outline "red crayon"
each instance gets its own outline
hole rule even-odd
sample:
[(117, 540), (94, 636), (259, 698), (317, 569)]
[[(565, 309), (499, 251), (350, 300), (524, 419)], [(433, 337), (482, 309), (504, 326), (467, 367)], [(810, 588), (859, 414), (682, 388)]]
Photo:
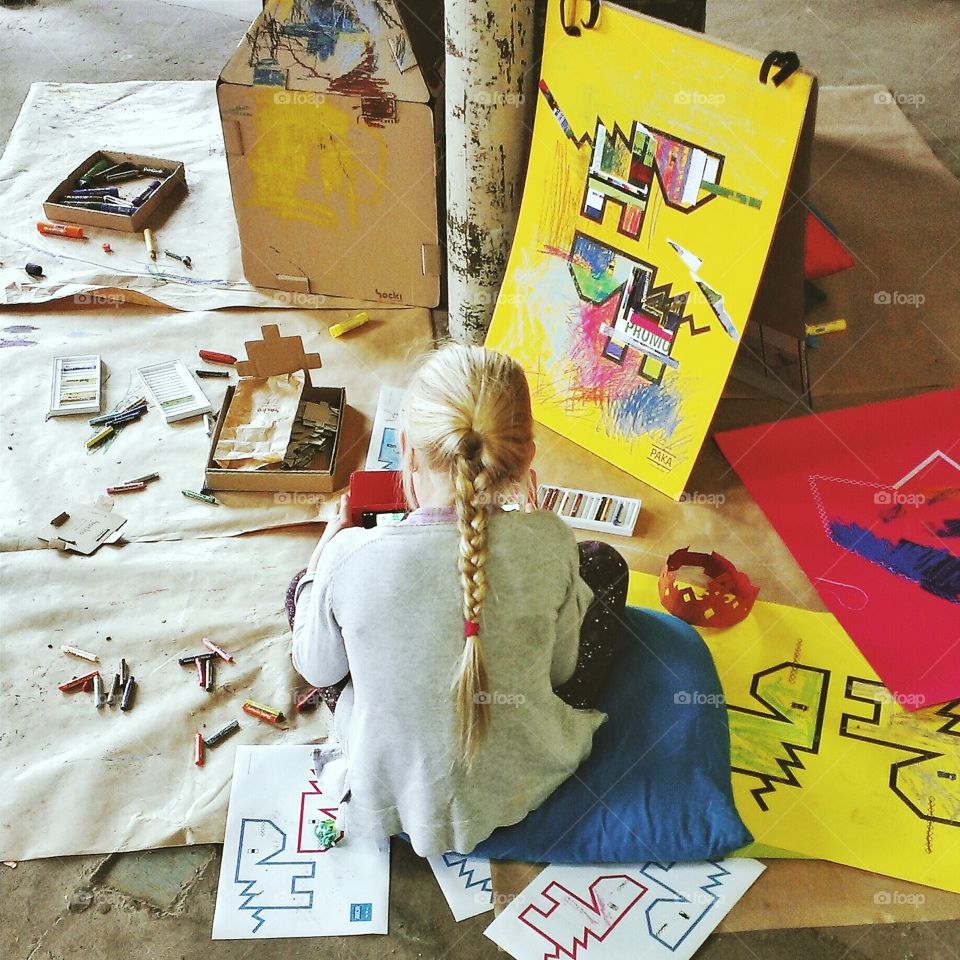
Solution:
[(200, 358), (208, 362), (235, 365), (238, 358), (228, 354), (215, 352), (201, 349), (199, 353)]
[(193, 761), (196, 766), (201, 767), (204, 765), (204, 741), (200, 732), (195, 733), (194, 748), (194, 759)]
[(86, 689), (88, 685), (92, 689), (93, 678), (98, 675), (99, 671), (94, 671), (88, 674), (71, 680), (63, 684), (59, 685), (58, 689), (63, 692), (74, 692)]

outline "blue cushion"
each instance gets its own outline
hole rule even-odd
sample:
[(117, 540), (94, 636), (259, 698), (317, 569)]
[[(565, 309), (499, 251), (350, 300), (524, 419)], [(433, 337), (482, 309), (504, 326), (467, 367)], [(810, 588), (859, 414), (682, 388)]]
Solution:
[(728, 721), (719, 680), (711, 655), (695, 629), (664, 612), (628, 607), (609, 680), (596, 706), (610, 716), (595, 734), (591, 756), (538, 808), (517, 824), (496, 830), (472, 852), (477, 856), (556, 863), (619, 863), (718, 859), (753, 840), (738, 814), (732, 797)]

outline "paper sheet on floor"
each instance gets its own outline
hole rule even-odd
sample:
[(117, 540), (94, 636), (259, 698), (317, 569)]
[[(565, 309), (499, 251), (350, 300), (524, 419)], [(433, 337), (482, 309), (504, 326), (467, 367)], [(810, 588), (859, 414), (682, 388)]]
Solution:
[[(48, 549), (0, 553), (3, 593), (3, 669), (0, 684), (0, 736), (4, 751), (4, 787), (0, 801), (0, 858), (18, 860), (222, 841), (235, 751), (239, 744), (307, 743), (330, 735), (333, 719), (325, 706), (298, 715), (292, 708), (295, 696), (307, 687), (292, 668), (284, 597), (289, 578), (306, 564), (317, 535), (287, 531), (242, 537), (103, 547), (92, 557), (66, 556)], [(61, 694), (57, 685), (97, 667), (61, 653), (64, 643), (101, 656), (101, 672), (111, 681), (120, 657), (125, 658), (138, 685), (133, 710), (123, 713), (115, 706), (96, 710), (90, 693)], [(192, 668), (178, 665), (178, 657), (200, 650), (205, 635), (233, 654), (236, 662), (217, 665), (215, 691), (204, 693)], [(235, 718), (241, 730), (207, 753), (202, 769), (192, 764), (195, 732), (208, 736)], [(256, 720), (240, 710), (246, 697), (278, 707), (288, 715), (283, 729)]]
[[(209, 366), (198, 358), (199, 347), (244, 356), (244, 341), (261, 338), (260, 324), (277, 323), (283, 335), (300, 334), (307, 352), (319, 352), (323, 365), (313, 376), (320, 385), (345, 386), (347, 405), (338, 456), (337, 485), (345, 488), (352, 470), (362, 469), (381, 383), (406, 383), (416, 362), (432, 348), (430, 315), (426, 309), (371, 310), (371, 320), (356, 332), (335, 340), (327, 334), (327, 326), (347, 316), (345, 311), (256, 311), (180, 312), (128, 305), (81, 308), (60, 306), (18, 309), (0, 316), (0, 338), (20, 344), (0, 350), (0, 416), (4, 425), (0, 498), (6, 506), (0, 519), (0, 548), (29, 549), (44, 547), (37, 538), (69, 503), (92, 502), (110, 486), (157, 470), (162, 477), (145, 490), (116, 496), (117, 511), (128, 518), (123, 535), (130, 540), (158, 540), (225, 535), (328, 518), (336, 512), (336, 495), (217, 492), (223, 506), (212, 506), (184, 498), (181, 489), (199, 490), (210, 443), (201, 417), (170, 424), (154, 409), (102, 447), (88, 453), (84, 441), (94, 433), (85, 416), (44, 419), (49, 406), (52, 363), (54, 356), (98, 352), (109, 374), (104, 393), (107, 410), (141, 387), (134, 369), (149, 362), (182, 358), (191, 370)], [(198, 383), (219, 412), (227, 380), (207, 379)]]
[[(744, 622), (726, 629), (700, 628), (719, 671), (729, 716), (734, 793), (739, 812), (757, 842), (960, 893), (960, 744), (956, 735), (960, 701), (910, 712), (898, 705), (832, 615), (758, 601)], [(656, 578), (632, 573), (628, 603), (659, 608)], [(674, 694), (694, 703), (698, 691), (678, 691)]]
[(453, 851), (426, 858), (456, 921), (459, 922), (493, 909), (493, 893), (489, 858), (467, 856)]
[(341, 835), (340, 842), (327, 848), (316, 836), (316, 827), (325, 820), (336, 821), (337, 805), (316, 788), (312, 747), (308, 745), (244, 746), (237, 749), (213, 926), (213, 939), (254, 939), (385, 934), (388, 929), (390, 840), (364, 840)]
[(636, 957), (685, 959), (691, 957), (719, 922), (760, 875), (765, 867), (755, 860), (728, 860), (713, 862), (591, 866), (549, 865), (506, 907), (484, 933), (517, 960), (541, 960), (545, 957), (576, 956), (581, 950), (594, 960), (628, 960)]
[[(0, 232), (0, 304), (36, 303), (69, 296), (86, 298), (102, 288), (125, 288), (177, 309), (198, 310), (230, 306), (311, 308), (356, 306), (360, 301), (255, 288), (244, 277), (214, 81), (148, 81), (98, 84), (38, 82), (31, 85), (0, 162), (0, 207), (4, 212)], [(46, 218), (42, 204), (56, 185), (83, 159), (102, 147), (184, 163), (188, 192), (155, 228), (160, 254), (156, 262), (147, 256), (142, 234), (85, 226), (86, 243), (39, 235), (35, 223)], [(31, 279), (23, 270), (27, 259), (42, 264), (46, 276)], [(162, 254), (165, 248), (191, 256), (191, 270)], [(111, 255), (100, 249), (105, 240), (114, 249)]]

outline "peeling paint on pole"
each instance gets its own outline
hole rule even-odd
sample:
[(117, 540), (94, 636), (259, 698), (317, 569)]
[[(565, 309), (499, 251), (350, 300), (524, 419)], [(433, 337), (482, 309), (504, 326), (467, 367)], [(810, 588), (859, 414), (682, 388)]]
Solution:
[(447, 0), (445, 76), (446, 98), (446, 166), (448, 295), (450, 334), (463, 343), (481, 343), (485, 337), (507, 261), (519, 211), (532, 122), (535, 76), (530, 68), (534, 47), (534, 0)]

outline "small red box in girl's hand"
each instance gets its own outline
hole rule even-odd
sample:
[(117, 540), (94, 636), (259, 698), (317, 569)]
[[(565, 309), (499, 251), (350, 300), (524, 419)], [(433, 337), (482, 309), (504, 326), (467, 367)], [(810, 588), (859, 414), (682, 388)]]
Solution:
[(400, 471), (356, 471), (351, 474), (349, 492), (351, 521), (353, 525), (367, 528), (400, 522), (407, 512), (407, 505), (402, 486), (402, 475)]

